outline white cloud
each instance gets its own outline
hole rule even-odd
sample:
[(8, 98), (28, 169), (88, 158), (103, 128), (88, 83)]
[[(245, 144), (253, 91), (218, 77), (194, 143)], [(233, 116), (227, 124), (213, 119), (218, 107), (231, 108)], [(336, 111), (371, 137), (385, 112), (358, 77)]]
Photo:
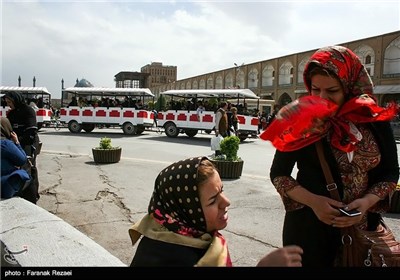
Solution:
[(271, 2), (212, 1), (206, 2), (161, 1), (157, 2), (141, 1), (105, 1), (101, 2), (89, 1), (50, 1), (21, 2), (3, 1), (1, 8), (2, 26), (2, 56), (1, 85), (17, 86), (18, 75), (22, 77), (22, 86), (32, 86), (32, 76), (36, 76), (36, 86), (46, 86), (56, 99), (61, 95), (61, 79), (64, 79), (66, 87), (74, 85), (76, 79), (85, 78), (96, 86), (115, 87), (114, 75), (121, 71), (140, 71), (141, 67), (152, 62), (161, 62), (165, 65), (173, 65), (178, 67), (178, 80), (189, 77), (233, 67), (233, 63), (249, 63), (318, 48), (326, 45), (337, 44), (400, 30), (400, 1), (360, 2), (329, 1), (299, 2), (295, 1)]

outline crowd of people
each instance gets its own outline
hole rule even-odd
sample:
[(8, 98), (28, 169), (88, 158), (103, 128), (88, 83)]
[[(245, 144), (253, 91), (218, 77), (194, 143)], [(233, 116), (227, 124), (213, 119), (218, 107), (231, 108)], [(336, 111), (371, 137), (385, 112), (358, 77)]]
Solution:
[(92, 99), (88, 99), (81, 96), (79, 97), (73, 96), (67, 106), (92, 107), (122, 107), (140, 109), (146, 109), (148, 106), (142, 102), (144, 101), (140, 99), (135, 99), (130, 96), (125, 96), (121, 101), (119, 98), (103, 97), (99, 99), (96, 98)]

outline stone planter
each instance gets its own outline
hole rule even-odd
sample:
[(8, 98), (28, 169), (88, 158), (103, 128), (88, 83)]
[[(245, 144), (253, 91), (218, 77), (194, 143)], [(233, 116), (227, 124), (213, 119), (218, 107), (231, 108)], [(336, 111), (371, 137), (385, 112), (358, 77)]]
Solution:
[(92, 152), (94, 161), (97, 163), (115, 163), (120, 161), (122, 148), (104, 149), (96, 148), (92, 148)]
[(243, 160), (237, 161), (228, 161), (214, 160), (210, 159), (211, 162), (215, 165), (219, 172), (221, 179), (235, 179), (240, 178), (240, 177), (242, 173), (244, 161)]

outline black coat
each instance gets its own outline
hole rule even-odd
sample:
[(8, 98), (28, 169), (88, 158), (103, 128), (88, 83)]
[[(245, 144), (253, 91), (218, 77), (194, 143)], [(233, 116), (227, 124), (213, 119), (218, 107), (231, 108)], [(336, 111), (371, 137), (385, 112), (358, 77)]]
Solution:
[(38, 143), (37, 131), (37, 127), (36, 112), (32, 107), (25, 103), (23, 96), (21, 94), (14, 92), (10, 92), (5, 94), (6, 97), (12, 99), (15, 107), (14, 109), (8, 112), (7, 117), (12, 125), (13, 129), (17, 134), (22, 147), (28, 146), (34, 144), (36, 147)]

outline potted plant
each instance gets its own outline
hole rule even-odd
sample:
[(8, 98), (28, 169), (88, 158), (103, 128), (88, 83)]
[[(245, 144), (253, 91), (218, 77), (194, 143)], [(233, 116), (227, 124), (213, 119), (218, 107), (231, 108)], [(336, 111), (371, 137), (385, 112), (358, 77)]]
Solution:
[(120, 147), (113, 147), (111, 143), (111, 139), (106, 137), (102, 137), (100, 140), (99, 146), (95, 148), (92, 148), (92, 152), (94, 161), (97, 163), (115, 163), (120, 161), (122, 148)]
[(220, 150), (223, 155), (216, 156), (210, 159), (217, 168), (219, 172), (221, 178), (226, 179), (236, 179), (240, 177), (242, 173), (244, 161), (238, 156), (239, 145), (240, 143), (240, 137), (233, 135), (232, 136), (228, 136), (223, 139), (220, 143)]

